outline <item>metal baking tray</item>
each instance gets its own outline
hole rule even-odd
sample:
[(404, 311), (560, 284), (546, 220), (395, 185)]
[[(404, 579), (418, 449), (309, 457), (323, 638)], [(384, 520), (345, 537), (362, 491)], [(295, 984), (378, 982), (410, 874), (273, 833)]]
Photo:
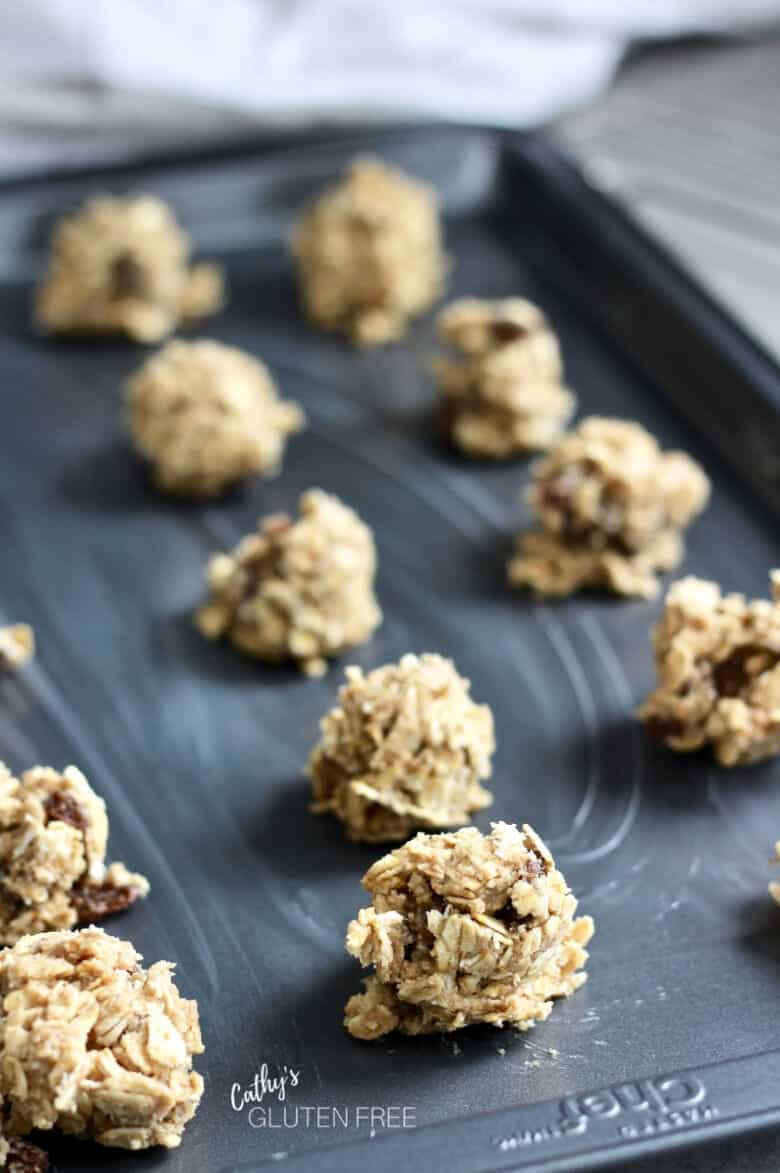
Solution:
[[(0, 621), (29, 620), (37, 630), (40, 654), (23, 674), (0, 685), (0, 754), (12, 768), (77, 763), (110, 805), (112, 855), (151, 877), (150, 899), (106, 924), (152, 960), (176, 960), (181, 988), (199, 1001), (205, 1039), (203, 1103), (177, 1151), (132, 1156), (46, 1136), (57, 1170), (254, 1171), (281, 1160), (288, 1170), (503, 1169), (582, 1170), (780, 1121), (780, 912), (767, 897), (768, 857), (780, 830), (779, 763), (724, 772), (706, 756), (675, 756), (650, 741), (630, 714), (655, 678), (647, 635), (661, 604), (589, 595), (543, 603), (507, 589), (504, 567), (513, 536), (529, 519), (520, 497), (529, 463), (470, 464), (442, 446), (433, 424), (434, 393), (425, 366), (435, 343), (431, 315), (415, 323), (402, 344), (362, 353), (304, 323), (284, 239), (297, 209), (358, 151), (374, 151), (434, 184), (441, 191), (454, 266), (450, 295), (528, 295), (544, 307), (559, 333), (579, 412), (629, 416), (704, 463), (714, 483), (712, 503), (691, 531), (683, 568), (753, 595), (767, 595), (769, 568), (780, 561), (780, 374), (768, 357), (653, 244), (544, 141), (455, 128), (426, 128), (8, 185), (0, 191)], [(476, 821), (527, 820), (544, 836), (596, 929), (587, 985), (530, 1034), (477, 1027), (451, 1036), (358, 1043), (342, 1028), (342, 1007), (362, 976), (341, 945), (346, 924), (364, 900), (359, 877), (380, 851), (348, 844), (336, 822), (310, 816), (303, 765), (342, 676), (343, 661), (317, 682), (205, 642), (191, 625), (209, 552), (232, 545), (263, 513), (293, 508), (301, 491), (314, 484), (341, 495), (375, 528), (384, 624), (371, 642), (345, 658), (369, 668), (416, 649), (449, 654), (496, 718), (495, 804)], [(303, 403), (310, 425), (289, 447), (282, 474), (214, 505), (168, 502), (152, 492), (122, 433), (119, 385), (144, 358), (144, 349), (119, 341), (54, 343), (33, 335), (28, 301), (51, 219), (95, 190), (154, 191), (171, 202), (203, 256), (219, 256), (228, 268), (230, 305), (198, 331), (263, 356), (286, 395)], [(283, 1104), (269, 1092), (264, 1126), (231, 1105), (231, 1088), (286, 1069), (299, 1073)]]

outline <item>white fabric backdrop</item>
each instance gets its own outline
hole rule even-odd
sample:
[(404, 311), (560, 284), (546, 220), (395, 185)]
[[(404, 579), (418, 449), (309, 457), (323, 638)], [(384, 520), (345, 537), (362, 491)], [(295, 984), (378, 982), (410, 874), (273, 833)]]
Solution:
[(0, 7), (0, 170), (9, 171), (125, 155), (151, 145), (236, 134), (260, 125), (295, 126), (312, 123), (441, 117), (514, 126), (535, 124), (589, 99), (608, 83), (630, 40), (699, 31), (719, 33), (751, 31), (780, 18), (780, 0), (6, 0)]

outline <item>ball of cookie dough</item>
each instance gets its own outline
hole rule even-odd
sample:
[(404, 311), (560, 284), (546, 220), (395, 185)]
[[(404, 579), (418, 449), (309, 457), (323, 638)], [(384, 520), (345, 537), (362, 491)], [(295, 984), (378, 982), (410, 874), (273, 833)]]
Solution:
[(780, 754), (780, 570), (772, 573), (773, 600), (748, 600), (741, 594), (723, 594), (718, 584), (689, 576), (673, 584), (667, 595), (663, 614), (652, 635), (659, 684), (637, 712), (650, 732), (674, 750), (686, 752), (710, 745), (719, 763), (726, 766), (750, 763)]
[(345, 178), (328, 190), (304, 213), (297, 226), (290, 246), (298, 266), (304, 309), (315, 326), (344, 333), (359, 345), (377, 345), (402, 336), (409, 319), (427, 309), (442, 293), (447, 266), (442, 247), (437, 196), (431, 188), (374, 158), (354, 160)]
[(0, 673), (7, 672), (12, 672), (25, 665), (33, 657), (35, 650), (35, 639), (32, 627), (24, 623), (0, 627)]
[(441, 339), (452, 348), (452, 355), (435, 360), (434, 369), (440, 394), (440, 421), (445, 434), (468, 455), (502, 459), (531, 450), (547, 448), (559, 438), (574, 410), (575, 398), (562, 382), (562, 366), (558, 341), (538, 307), (519, 297), (490, 301), (467, 297), (450, 304), (437, 319)]
[(257, 532), (245, 537), (232, 553), (213, 556), (207, 568), (211, 599), (197, 614), (198, 627), (207, 638), (227, 637), (237, 648), (250, 655), (271, 662), (295, 660), (308, 675), (323, 675), (327, 659), (366, 641), (383, 618), (374, 594), (376, 555), (372, 533), (351, 508), (319, 489), (303, 493), (299, 503), (300, 518), (296, 521), (282, 513), (261, 520)]
[(312, 753), (307, 769), (313, 785), (315, 813), (332, 813), (343, 821), (350, 839), (372, 842), (403, 840), (414, 830), (457, 826), (469, 821), (470, 814), (490, 804), (493, 796), (479, 784), (490, 775), (494, 747), (493, 720), (489, 707), (472, 702), (469, 681), (458, 674), (452, 662), (432, 653), (418, 656), (407, 654), (397, 663), (378, 668), (365, 676), (357, 666), (346, 669), (347, 682), (339, 692), (338, 705), (321, 720), (321, 740)]
[(29, 769), (17, 780), (0, 761), (0, 944), (11, 944), (26, 934), (72, 927), (79, 923), (89, 923), (126, 907), (149, 892), (148, 881), (142, 876), (128, 871), (122, 863), (104, 864), (109, 828), (104, 801), (96, 795), (81, 772), (71, 765), (62, 773), (41, 766)]
[(91, 199), (77, 212), (62, 219), (55, 230), (46, 276), (36, 295), (35, 315), (38, 326), (48, 333), (123, 334), (138, 342), (155, 342), (165, 337), (179, 325), (215, 312), (223, 304), (223, 283), (220, 268), (210, 264), (190, 265), (191, 244), (165, 203), (153, 196), (122, 197), (101, 196)]
[(373, 1040), (395, 1029), (408, 1034), (447, 1032), (480, 1022), (526, 1029), (550, 1015), (552, 999), (569, 995), (584, 982), (585, 947), (594, 929), (590, 917), (575, 918), (577, 903), (544, 844), (526, 824), (521, 829), (499, 821), (485, 837), (474, 827), (436, 835), (421, 834), (374, 863), (362, 880), (373, 901), (347, 927), (346, 950), (375, 973), (364, 982), (365, 990), (346, 1003), (345, 1026), (356, 1038)]
[(138, 451), (151, 465), (157, 487), (169, 494), (206, 498), (220, 495), (232, 485), (255, 475), (270, 476), (278, 471), (288, 436), (304, 427), (304, 414), (295, 403), (280, 400), (269, 372), (262, 362), (239, 349), (211, 341), (183, 342), (175, 339), (149, 359), (126, 385), (128, 427)]
[(701, 467), (682, 451), (662, 452), (653, 436), (637, 423), (591, 416), (583, 421), (536, 464), (528, 497), (540, 528), (521, 535), (507, 571), (512, 585), (530, 587), (540, 595), (565, 595), (585, 587), (603, 588), (625, 596), (651, 597), (658, 592), (657, 575), (676, 566), (683, 554), (682, 531), (706, 505), (710, 484)]
[(203, 1052), (196, 1002), (182, 998), (172, 978), (172, 964), (161, 961), (144, 970), (133, 946), (94, 927), (77, 931), (49, 932), (26, 936), (0, 954), (0, 1090), (4, 1098), (9, 1132), (23, 1135), (34, 1129), (54, 1129), (104, 1145), (135, 1150), (155, 1146), (178, 1147), (185, 1126), (197, 1109), (204, 1083), (192, 1067), (192, 1056)]

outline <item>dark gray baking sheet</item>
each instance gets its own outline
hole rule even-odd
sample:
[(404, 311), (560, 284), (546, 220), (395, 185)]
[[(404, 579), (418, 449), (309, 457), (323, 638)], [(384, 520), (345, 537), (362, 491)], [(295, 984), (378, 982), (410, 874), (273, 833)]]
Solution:
[[(12, 186), (0, 195), (0, 622), (26, 619), (36, 626), (40, 652), (29, 669), (0, 685), (0, 755), (17, 771), (35, 763), (79, 765), (110, 805), (113, 855), (152, 879), (149, 901), (107, 924), (151, 960), (175, 959), (182, 990), (199, 1001), (207, 1051), (196, 1063), (206, 1080), (205, 1098), (178, 1151), (135, 1156), (52, 1140), (56, 1169), (247, 1170), (285, 1154), (290, 1168), (590, 1168), (612, 1159), (757, 1125), (780, 1116), (780, 913), (767, 897), (768, 857), (780, 830), (780, 780), (777, 763), (725, 772), (704, 756), (676, 757), (648, 741), (629, 714), (654, 681), (647, 633), (661, 603), (583, 597), (560, 603), (538, 603), (505, 588), (504, 565), (514, 533), (528, 518), (519, 496), (529, 464), (468, 464), (439, 445), (432, 425), (433, 392), (424, 367), (435, 341), (430, 316), (415, 324), (404, 344), (362, 354), (302, 322), (282, 236), (298, 204), (342, 168), (354, 145), (336, 143), (258, 157), (118, 173), (101, 181), (113, 190), (153, 190), (170, 199), (206, 253), (219, 252), (227, 265), (231, 304), (200, 332), (263, 356), (286, 395), (303, 403), (310, 426), (291, 442), (281, 476), (207, 507), (167, 502), (152, 493), (122, 434), (119, 382), (143, 360), (144, 350), (122, 342), (58, 344), (37, 340), (29, 329), (27, 303), (47, 220), (97, 186), (90, 178)], [(303, 765), (348, 661), (371, 668), (411, 650), (450, 654), (496, 717), (495, 805), (478, 819), (528, 820), (545, 838), (596, 927), (587, 985), (530, 1034), (476, 1028), (451, 1037), (355, 1043), (341, 1026), (343, 1004), (361, 977), (341, 946), (346, 923), (363, 901), (359, 878), (379, 851), (347, 844), (337, 824), (308, 815)], [(714, 482), (713, 503), (692, 531), (683, 568), (753, 595), (767, 595), (769, 568), (779, 560), (776, 494), (777, 413), (764, 397), (778, 379), (774, 367), (654, 250), (535, 140), (503, 146), (489, 134), (444, 130), (396, 134), (368, 144), (440, 187), (447, 208), (453, 295), (527, 294), (544, 305), (559, 333), (580, 412), (633, 417), (704, 462)], [(374, 527), (379, 551), (378, 591), (386, 618), (375, 639), (313, 682), (290, 669), (263, 667), (200, 639), (191, 622), (209, 552), (233, 544), (263, 513), (288, 508), (313, 484), (342, 495)], [(286, 1096), (288, 1127), (256, 1127), (230, 1106), (231, 1086), (248, 1084), (262, 1067), (299, 1069), (300, 1084)], [(383, 1131), (353, 1126), (358, 1108), (406, 1107), (417, 1129)]]

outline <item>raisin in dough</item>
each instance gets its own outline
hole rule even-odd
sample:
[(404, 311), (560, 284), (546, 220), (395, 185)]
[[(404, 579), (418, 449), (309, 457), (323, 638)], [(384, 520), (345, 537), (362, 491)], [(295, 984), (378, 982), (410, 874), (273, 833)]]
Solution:
[[(0, 1135), (0, 1168), (6, 1173), (48, 1173), (50, 1166), (47, 1154), (37, 1146), (20, 1137)], [(3, 1107), (0, 1103), (0, 1113)]]

